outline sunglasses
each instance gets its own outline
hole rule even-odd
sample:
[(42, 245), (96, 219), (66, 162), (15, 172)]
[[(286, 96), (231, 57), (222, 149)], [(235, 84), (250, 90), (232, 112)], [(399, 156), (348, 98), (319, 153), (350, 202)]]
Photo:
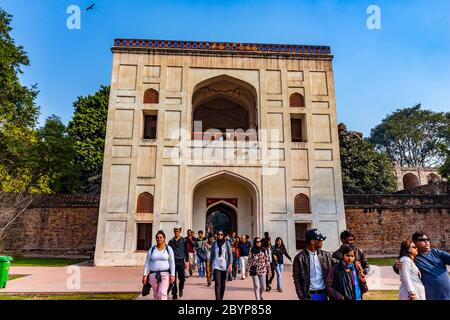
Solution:
[(256, 243), (261, 243), (262, 241), (261, 240), (257, 240)]
[(430, 242), (430, 239), (428, 238), (419, 238), (418, 241), (423, 242)]

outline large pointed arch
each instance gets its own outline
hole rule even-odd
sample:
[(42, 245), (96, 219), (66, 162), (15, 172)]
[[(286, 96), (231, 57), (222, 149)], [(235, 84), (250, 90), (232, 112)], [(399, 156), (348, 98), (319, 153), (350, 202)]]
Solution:
[[(257, 131), (259, 124), (257, 101), (257, 90), (249, 83), (225, 74), (210, 78), (199, 83), (193, 88), (192, 103), (192, 128), (195, 133), (205, 132), (211, 129), (216, 129), (223, 133), (229, 130), (244, 131), (253, 130), (253, 134)], [(195, 123), (201, 123), (201, 127), (195, 125)]]
[[(190, 207), (192, 211), (188, 218), (187, 225), (192, 226), (196, 225), (203, 228), (204, 222), (198, 223), (198, 217), (201, 216), (206, 215), (208, 209), (212, 207), (210, 206), (202, 207), (205, 209), (198, 210), (198, 206), (199, 200), (197, 191), (210, 187), (209, 183), (216, 184), (223, 180), (220, 179), (223, 178), (245, 190), (251, 203), (248, 212), (244, 210), (240, 203), (237, 208), (226, 201), (216, 202), (212, 205), (220, 204), (224, 204), (232, 208), (236, 209), (239, 214), (245, 213), (252, 226), (248, 225), (246, 227), (252, 231), (250, 234), (256, 235), (262, 232), (262, 216), (260, 213), (260, 194), (258, 188), (254, 182), (247, 178), (236, 173), (227, 170), (223, 170), (205, 176), (197, 180), (190, 189), (191, 190), (189, 198), (191, 202)], [(242, 216), (238, 216), (238, 220), (241, 221)], [(242, 224), (239, 223), (238, 228), (241, 229)], [(195, 209), (197, 203), (197, 210)], [(207, 210), (204, 213), (203, 210)]]

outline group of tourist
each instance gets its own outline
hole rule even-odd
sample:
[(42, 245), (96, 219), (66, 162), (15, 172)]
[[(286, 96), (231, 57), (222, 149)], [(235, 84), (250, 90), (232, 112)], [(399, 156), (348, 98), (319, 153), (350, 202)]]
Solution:
[(306, 241), (306, 248), (296, 255), (293, 264), (293, 277), (297, 295), (300, 300), (362, 300), (362, 295), (368, 291), (366, 280), (366, 275), (369, 269), (369, 265), (363, 252), (355, 247), (355, 237), (350, 231), (345, 231), (341, 233), (341, 239), (342, 245), (337, 251), (332, 254), (322, 249), (323, 241), (327, 238), (319, 233), (317, 229), (307, 230), (305, 237)]
[(282, 293), (282, 273), (285, 256), (292, 261), (281, 238), (276, 239), (275, 245), (272, 245), (270, 235), (266, 232), (264, 238), (256, 238), (251, 242), (248, 235), (237, 236), (237, 232), (231, 232), (229, 236), (223, 231), (219, 230), (214, 235), (209, 233), (207, 239), (200, 230), (196, 238), (192, 230), (188, 230), (186, 237), (181, 237), (181, 228), (174, 228), (174, 237), (165, 245), (166, 237), (163, 231), (159, 231), (156, 236), (156, 244), (148, 252), (145, 264), (143, 281), (144, 285), (149, 281), (154, 292), (154, 298), (160, 300), (166, 300), (169, 293), (173, 294), (171, 299), (176, 300), (183, 295), (184, 286), (186, 278), (193, 275), (193, 271), (197, 270), (200, 278), (206, 278), (206, 283), (209, 288), (214, 280), (215, 295), (217, 300), (223, 300), (227, 281), (236, 280), (238, 277), (244, 281), (249, 275), (253, 281), (255, 296), (257, 300), (262, 299), (262, 294), (266, 291), (270, 291), (275, 272), (277, 276), (277, 290)]
[[(295, 257), (293, 265), (293, 276), (297, 295), (300, 300), (363, 300), (363, 294), (368, 291), (366, 278), (370, 268), (363, 252), (354, 246), (355, 236), (351, 232), (345, 231), (341, 233), (342, 246), (332, 255), (322, 249), (323, 242), (326, 238), (314, 229), (306, 232), (306, 248)], [(402, 242), (399, 257), (393, 268), (400, 275), (400, 281), (399, 300), (450, 300), (450, 280), (446, 266), (450, 264), (450, 254), (444, 251), (430, 248), (430, 240), (424, 232), (417, 232), (412, 235), (412, 239)]]
[[(222, 230), (204, 237), (203, 232), (199, 230), (197, 239), (190, 229), (184, 239), (181, 235), (181, 228), (175, 228), (173, 237), (166, 246), (165, 232), (159, 231), (156, 236), (156, 244), (149, 249), (145, 263), (143, 283), (149, 282), (154, 292), (154, 298), (158, 300), (166, 300), (170, 291), (174, 300), (183, 296), (185, 278), (191, 276), (196, 267), (200, 278), (206, 278), (206, 283), (209, 288), (214, 280), (215, 300), (223, 300), (227, 281), (252, 277), (255, 300), (262, 300), (264, 292), (271, 290), (271, 285), (276, 273), (277, 279), (277, 291), (282, 293), (282, 277), (284, 257), (292, 261), (280, 236), (273, 246), (269, 234), (265, 233), (263, 238), (257, 237), (251, 243), (247, 235), (237, 236), (236, 231), (228, 235)], [(305, 237), (306, 247), (296, 255), (293, 261), (293, 277), (296, 293), (300, 300), (363, 300), (363, 296), (368, 290), (366, 277), (370, 270), (368, 261), (362, 250), (355, 246), (355, 235), (348, 231), (343, 231), (340, 237), (342, 244), (340, 248), (332, 254), (322, 249), (326, 237), (319, 233), (317, 229), (307, 230)], [(399, 298), (403, 300), (450, 300), (450, 280), (446, 267), (450, 262), (450, 254), (444, 251), (430, 248), (430, 240), (424, 232), (415, 232), (410, 240), (402, 241), (399, 257), (393, 268), (400, 276)]]

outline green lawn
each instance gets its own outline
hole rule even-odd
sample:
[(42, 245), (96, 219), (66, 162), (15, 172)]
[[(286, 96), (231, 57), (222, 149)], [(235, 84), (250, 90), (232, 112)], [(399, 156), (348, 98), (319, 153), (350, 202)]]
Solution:
[(368, 293), (364, 294), (364, 300), (399, 300), (398, 295), (400, 293), (396, 290), (388, 290), (370, 291), (369, 289)]
[(22, 278), (28, 276), (26, 275), (21, 275), (15, 274), (17, 275), (8, 275), (8, 281), (13, 281), (13, 280)]
[(79, 263), (85, 261), (85, 259), (75, 259), (53, 258), (15, 258), (11, 262), (11, 266), (15, 266), (44, 267), (62, 267), (70, 265)]
[(396, 257), (386, 257), (382, 258), (369, 258), (368, 261), (370, 265), (383, 266), (393, 266), (397, 259)]
[(6, 294), (0, 295), (0, 300), (132, 300), (136, 299), (139, 295), (139, 293), (116, 293), (112, 294), (107, 293), (103, 294)]

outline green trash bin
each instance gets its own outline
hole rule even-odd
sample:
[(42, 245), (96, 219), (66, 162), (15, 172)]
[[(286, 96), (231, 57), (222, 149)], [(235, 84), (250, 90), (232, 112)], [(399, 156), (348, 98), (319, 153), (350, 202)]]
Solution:
[(13, 260), (11, 257), (7, 256), (0, 256), (0, 289), (2, 289), (6, 287), (7, 279), (8, 279), (9, 269), (11, 262)]

